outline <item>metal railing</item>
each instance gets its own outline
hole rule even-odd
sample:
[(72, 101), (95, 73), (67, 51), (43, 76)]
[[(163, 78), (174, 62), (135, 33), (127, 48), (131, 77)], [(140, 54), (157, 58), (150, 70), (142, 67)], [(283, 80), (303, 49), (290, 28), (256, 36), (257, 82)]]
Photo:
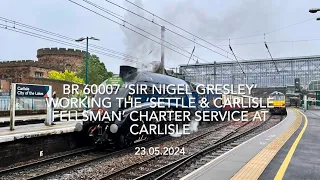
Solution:
[[(16, 100), (16, 110), (46, 110), (47, 104), (45, 99), (43, 98), (21, 98), (17, 97)], [(0, 96), (0, 111), (6, 111), (10, 110), (10, 96)], [(66, 102), (62, 102), (63, 107), (57, 106), (53, 107), (56, 109), (80, 109), (70, 105), (68, 107), (66, 103)], [(83, 108), (85, 107), (81, 107), (79, 108)]]

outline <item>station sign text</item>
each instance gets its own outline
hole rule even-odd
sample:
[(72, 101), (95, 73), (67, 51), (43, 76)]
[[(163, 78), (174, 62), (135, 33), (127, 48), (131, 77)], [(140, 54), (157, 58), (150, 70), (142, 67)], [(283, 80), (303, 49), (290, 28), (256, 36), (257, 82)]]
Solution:
[(48, 97), (49, 86), (41, 85), (34, 85), (20, 84), (16, 84), (16, 96), (19, 97)]

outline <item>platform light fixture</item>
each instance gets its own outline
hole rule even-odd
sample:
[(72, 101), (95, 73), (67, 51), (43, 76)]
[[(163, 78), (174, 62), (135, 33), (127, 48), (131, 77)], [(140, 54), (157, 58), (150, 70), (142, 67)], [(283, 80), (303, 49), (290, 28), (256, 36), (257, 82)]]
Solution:
[[(99, 41), (100, 40), (94, 37), (90, 37), (90, 38), (88, 37), (84, 38), (82, 37), (74, 41), (79, 42), (81, 42), (85, 40), (86, 40), (86, 72), (85, 70), (86, 77), (85, 82), (87, 86), (88, 84), (88, 60), (89, 58), (88, 45), (89, 40), (95, 40)], [(87, 107), (86, 109), (88, 109), (88, 103), (86, 99), (86, 103)]]
[(87, 38), (80, 38), (74, 41), (78, 42), (81, 42)]
[(316, 12), (320, 11), (320, 8), (313, 8), (308, 10), (310, 11), (308, 12), (313, 13), (318, 13)]
[(91, 40), (95, 40), (99, 41), (100, 40), (94, 37), (90, 37), (90, 38), (88, 37), (84, 38), (82, 37), (74, 41), (79, 42), (81, 42), (85, 40), (86, 40), (86, 83), (88, 86), (88, 57), (89, 59), (88, 54), (88, 41)]

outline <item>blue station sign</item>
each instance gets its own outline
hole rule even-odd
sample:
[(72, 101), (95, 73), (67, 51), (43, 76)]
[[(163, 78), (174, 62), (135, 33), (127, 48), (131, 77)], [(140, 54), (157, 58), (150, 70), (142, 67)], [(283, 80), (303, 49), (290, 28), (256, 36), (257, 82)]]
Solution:
[(16, 84), (16, 96), (19, 97), (45, 97), (43, 98), (49, 97), (48, 90), (49, 92), (49, 86), (43, 85), (39, 85), (21, 84)]

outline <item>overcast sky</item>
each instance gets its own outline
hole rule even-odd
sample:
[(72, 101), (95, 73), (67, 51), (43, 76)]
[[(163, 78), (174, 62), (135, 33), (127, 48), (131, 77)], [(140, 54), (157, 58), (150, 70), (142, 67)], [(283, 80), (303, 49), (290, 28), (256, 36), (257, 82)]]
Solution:
[[(315, 20), (320, 14), (311, 14), (307, 11), (311, 8), (320, 8), (320, 0), (307, 0), (303, 1), (295, 0), (242, 0), (224, 1), (202, 0), (130, 0), (133, 2), (175, 24), (224, 49), (229, 52), (228, 46), (230, 38), (231, 45), (236, 55), (246, 60), (268, 58), (270, 57), (263, 43), (264, 39), (263, 35), (248, 38), (234, 39), (240, 37), (267, 33), (265, 37), (273, 57), (278, 58), (296, 56), (320, 55), (320, 21)], [(102, 47), (134, 56), (146, 65), (154, 61), (160, 61), (160, 45), (126, 29), (106, 19), (84, 9), (66, 0), (7, 0), (0, 2), (0, 17), (12, 20), (73, 38), (78, 38), (84, 36), (94, 36), (101, 40), (92, 43)], [(35, 38), (0, 28), (1, 49), (0, 60), (21, 60), (26, 59), (37, 60), (36, 53), (38, 48), (55, 47), (71, 48), (70, 46)], [(165, 50), (165, 64), (167, 68), (176, 67), (180, 64), (186, 64), (195, 43), (177, 36), (166, 30), (165, 35), (165, 40), (183, 48), (185, 52), (167, 44), (170, 48), (175, 49), (187, 57), (182, 56), (168, 49)], [(90, 0), (106, 9), (118, 14), (128, 22), (138, 26), (156, 36), (160, 38), (160, 27), (133, 15), (103, 0)], [(226, 57), (228, 53), (200, 40), (195, 41), (223, 55), (220, 55), (200, 46), (196, 45), (194, 54), (204, 60), (198, 62), (231, 61)], [(190, 39), (195, 39), (190, 35), (136, 8), (123, 0), (110, 0), (166, 27)], [(105, 64), (108, 70), (118, 73), (120, 65), (129, 64), (125, 61), (97, 54)], [(75, 1), (123, 24), (122, 22), (80, 0)], [(280, 28), (310, 19), (315, 19), (293, 26), (276, 31)], [(139, 32), (144, 33), (127, 24), (125, 25)], [(307, 41), (293, 42), (299, 40), (313, 40)], [(151, 38), (158, 40), (150, 35), (145, 35)], [(289, 41), (278, 43), (270, 42)], [(3, 20), (0, 24), (6, 24)], [(11, 22), (6, 25), (12, 26)], [(242, 45), (248, 43), (259, 43)], [(196, 62), (190, 60), (191, 64)], [(229, 54), (229, 59), (233, 56)]]

